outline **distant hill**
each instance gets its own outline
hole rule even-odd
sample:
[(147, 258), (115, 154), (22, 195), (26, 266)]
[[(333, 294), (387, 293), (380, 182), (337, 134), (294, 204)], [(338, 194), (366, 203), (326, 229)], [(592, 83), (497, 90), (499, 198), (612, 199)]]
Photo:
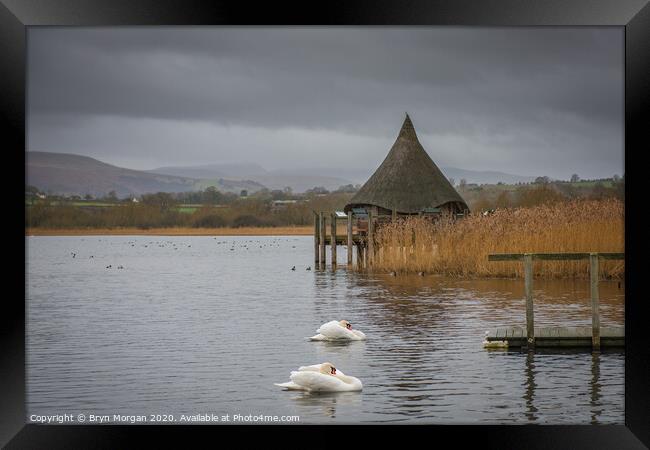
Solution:
[(276, 174), (272, 172), (267, 175), (263, 175), (252, 177), (255, 181), (262, 183), (270, 189), (282, 189), (288, 186), (292, 188), (293, 192), (299, 193), (315, 187), (323, 187), (330, 191), (335, 190), (342, 186), (353, 183), (349, 180), (333, 176), (319, 175), (286, 174)]
[(115, 191), (119, 197), (155, 192), (182, 192), (192, 190), (195, 180), (189, 178), (155, 174), (113, 166), (89, 157), (72, 154), (41, 152), (27, 152), (26, 159), (27, 184), (37, 187), (41, 191), (67, 195), (82, 195), (90, 194), (97, 197), (105, 196), (109, 191)]
[[(486, 184), (494, 184), (501, 182), (508, 184), (514, 184), (518, 182), (527, 182), (534, 181), (535, 177), (519, 175), (496, 171), (479, 171), (455, 168), (453, 167), (441, 167), (441, 171), (449, 178), (453, 178), (457, 185), (461, 179), (465, 179), (467, 183)], [(349, 180), (343, 184), (364, 184), (377, 168), (379, 166), (358, 169), (350, 168), (307, 168), (300, 171), (303, 176), (327, 176), (336, 178), (336, 182), (340, 183), (344, 180)], [(258, 178), (260, 182), (264, 183), (263, 178)]]
[(209, 164), (197, 166), (173, 166), (161, 167), (146, 171), (152, 173), (165, 174), (183, 177), (188, 177), (198, 179), (216, 179), (220, 178), (235, 179), (243, 179), (258, 175), (264, 175), (269, 172), (259, 165), (250, 163), (241, 163), (237, 164)]
[[(296, 194), (318, 186), (333, 190), (348, 184), (363, 184), (375, 168), (363, 169), (314, 168), (298, 169), (268, 170), (255, 163), (221, 164), (210, 164), (198, 166), (163, 167), (146, 171), (127, 169), (108, 164), (89, 157), (72, 154), (41, 152), (26, 152), (27, 183), (45, 192), (67, 195), (91, 195), (101, 197), (114, 190), (120, 198), (131, 195), (135, 196), (155, 192), (181, 192), (201, 190), (213, 185), (221, 191), (238, 193), (243, 190), (253, 193), (266, 187), (272, 190), (290, 187)], [(454, 179), (457, 185), (463, 178), (469, 183), (485, 184), (529, 182), (535, 178), (494, 171), (476, 171), (454, 168), (440, 168), (446, 176)]]
[(204, 187), (221, 179), (241, 179), (264, 186), (271, 190), (277, 189), (282, 190), (286, 187), (291, 187), (293, 192), (300, 193), (317, 186), (323, 187), (329, 190), (335, 190), (341, 186), (354, 183), (347, 178), (326, 173), (320, 173), (316, 170), (304, 171), (300, 169), (290, 170), (281, 170), (269, 171), (256, 164), (248, 163), (238, 164), (211, 164), (198, 166), (160, 167), (147, 172), (192, 177), (201, 179), (199, 185)]
[[(161, 192), (183, 192), (197, 190), (200, 180), (193, 177), (169, 175), (123, 168), (111, 165), (89, 157), (72, 154), (41, 152), (27, 152), (26, 159), (27, 184), (37, 187), (40, 191), (66, 195), (92, 195), (99, 198), (114, 190), (120, 198), (131, 195), (138, 196), (146, 193)], [(255, 182), (221, 179), (208, 184), (216, 186), (219, 190), (239, 193), (243, 189), (254, 192), (265, 187)]]
[(457, 186), (461, 179), (465, 179), (467, 183), (486, 184), (495, 184), (499, 182), (506, 184), (515, 184), (519, 182), (530, 182), (534, 181), (535, 177), (529, 176), (524, 176), (495, 171), (478, 171), (447, 167), (443, 167), (441, 170), (447, 178), (453, 178)]
[(242, 190), (246, 190), (250, 194), (266, 188), (266, 186), (251, 180), (236, 180), (220, 178), (216, 179), (200, 179), (195, 182), (193, 190), (197, 191), (200, 190), (204, 190), (212, 185), (222, 192), (231, 192), (239, 194)]

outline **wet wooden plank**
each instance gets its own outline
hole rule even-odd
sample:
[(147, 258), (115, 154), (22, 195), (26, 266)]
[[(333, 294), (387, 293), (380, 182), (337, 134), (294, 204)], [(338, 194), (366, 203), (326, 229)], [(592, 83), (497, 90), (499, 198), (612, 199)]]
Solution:
[(530, 347), (534, 347), (535, 343), (534, 315), (533, 294), (533, 267), (531, 255), (527, 254), (524, 257), (525, 286), (526, 308), (527, 341)]
[[(531, 253), (530, 255), (533, 260), (586, 260), (590, 259), (591, 253)], [(526, 254), (516, 253), (517, 254), (507, 253), (501, 254), (492, 254), (488, 255), (488, 261), (523, 261)], [(593, 253), (599, 258), (611, 260), (621, 260), (625, 259), (624, 253), (602, 252), (604, 253)]]
[[(542, 347), (592, 347), (592, 330), (590, 326), (583, 326), (561, 327), (539, 327), (535, 328), (535, 345)], [(526, 345), (526, 336), (522, 327), (501, 327), (488, 330), (485, 339), (489, 341), (502, 340), (508, 341), (510, 346), (516, 347)], [(609, 326), (601, 328), (601, 347), (618, 346), (624, 346), (624, 326)]]
[(599, 277), (599, 263), (597, 253), (590, 254), (590, 284), (591, 296), (592, 318), (592, 344), (595, 350), (600, 349), (600, 326), (599, 303), (599, 291), (598, 287)]
[(352, 265), (353, 253), (353, 230), (352, 211), (348, 211), (347, 216), (347, 229), (346, 227), (347, 235), (346, 243), (347, 245), (347, 263), (350, 267)]
[(374, 263), (374, 232), (375, 226), (373, 218), (373, 211), (371, 208), (368, 212), (368, 232), (367, 237), (368, 241), (367, 244), (366, 256), (365, 258), (367, 262), (368, 267), (371, 267)]
[(320, 236), (319, 240), (320, 244), (320, 249), (319, 262), (322, 267), (320, 268), (325, 268), (326, 258), (325, 252), (326, 250), (326, 219), (324, 213), (320, 211), (319, 216), (319, 228)]
[(320, 228), (319, 230), (320, 224), (319, 216), (314, 210), (314, 245), (315, 263), (318, 264), (319, 262), (319, 249), (320, 241), (319, 243), (320, 233)]
[(330, 241), (331, 257), (331, 265), (332, 269), (336, 269), (337, 261), (337, 217), (335, 213), (332, 213), (330, 217), (331, 225)]

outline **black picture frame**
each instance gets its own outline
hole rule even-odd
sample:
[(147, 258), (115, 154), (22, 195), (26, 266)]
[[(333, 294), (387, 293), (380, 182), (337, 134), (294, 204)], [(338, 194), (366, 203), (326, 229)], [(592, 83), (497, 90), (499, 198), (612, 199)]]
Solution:
[(648, 302), (642, 293), (645, 249), (643, 189), (644, 179), (642, 157), (648, 147), (647, 129), (650, 92), (650, 8), (647, 0), (489, 0), (333, 1), (313, 3), (269, 2), (174, 0), (0, 0), (0, 114), (6, 130), (2, 137), (5, 156), (10, 156), (5, 169), (16, 178), (7, 184), (12, 213), (5, 214), (4, 224), (16, 239), (10, 239), (13, 258), (6, 259), (5, 278), (12, 294), (5, 294), (2, 304), (0, 335), (0, 444), (12, 448), (129, 448), (132, 438), (145, 436), (168, 442), (201, 434), (201, 438), (214, 439), (225, 431), (236, 432), (239, 439), (258, 438), (260, 433), (276, 435), (281, 432), (309, 432), (305, 438), (314, 443), (323, 438), (338, 446), (331, 427), (292, 426), (237, 427), (231, 426), (42, 426), (25, 423), (25, 296), (24, 267), (15, 256), (25, 255), (24, 238), (24, 172), (13, 170), (24, 164), (25, 130), (26, 29), (33, 26), (201, 25), (418, 25), (471, 26), (615, 26), (625, 28), (625, 117), (626, 291), (625, 314), (626, 351), (625, 372), (625, 426), (442, 426), (356, 427), (380, 437), (400, 431), (408, 432), (407, 444), (419, 436), (431, 442), (453, 442), (455, 446), (475, 442), (483, 448), (570, 448), (574, 449), (621, 448), (642, 448), (650, 445), (650, 411), (647, 386), (650, 379), (650, 354), (648, 342)]

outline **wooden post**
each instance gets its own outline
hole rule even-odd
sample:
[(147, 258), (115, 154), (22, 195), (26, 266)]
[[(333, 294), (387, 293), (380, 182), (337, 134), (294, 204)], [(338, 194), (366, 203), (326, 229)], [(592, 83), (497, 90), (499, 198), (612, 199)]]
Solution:
[(333, 269), (335, 269), (337, 264), (337, 241), (336, 243), (337, 231), (336, 223), (337, 219), (335, 212), (331, 214), (331, 264)]
[(314, 242), (315, 260), (315, 264), (319, 264), (319, 229), (320, 225), (319, 216), (314, 210)]
[(528, 349), (534, 349), (535, 344), (534, 327), (533, 295), (533, 273), (532, 254), (524, 254), (525, 284), (526, 306), (526, 317), (527, 337)]
[(592, 310), (592, 346), (593, 350), (600, 351), (600, 327), (599, 304), (599, 292), (598, 288), (599, 278), (599, 268), (598, 253), (591, 253), (590, 258), (591, 304)]
[(326, 220), (325, 216), (322, 211), (319, 214), (320, 227), (319, 225), (320, 237), (320, 250), (319, 263), (322, 267), (320, 268), (325, 268), (326, 260), (325, 252), (326, 252), (325, 240), (326, 230), (325, 222)]
[[(397, 234), (395, 228), (392, 229), (391, 247), (390, 252), (391, 258), (395, 258), (396, 249), (397, 245)], [(392, 211), (392, 215), (391, 220), (393, 224), (397, 221), (397, 212), (395, 208), (393, 208)]]
[(353, 234), (352, 211), (348, 211), (347, 216), (347, 262), (348, 266), (352, 266), (353, 250)]
[(364, 260), (366, 260), (368, 267), (372, 266), (374, 257), (374, 227), (372, 210), (368, 210), (368, 233), (367, 237), (368, 241), (367, 244), (367, 248)]

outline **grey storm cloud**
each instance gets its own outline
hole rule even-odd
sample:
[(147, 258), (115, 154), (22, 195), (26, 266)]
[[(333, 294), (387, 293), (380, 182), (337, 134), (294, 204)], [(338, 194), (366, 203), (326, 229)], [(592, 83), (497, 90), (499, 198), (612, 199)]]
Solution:
[(424, 146), (439, 165), (565, 178), (575, 171), (584, 176), (610, 176), (623, 171), (623, 31), (618, 28), (571, 28), (311, 27), (205, 27), (127, 28), (32, 28), (28, 35), (28, 149), (77, 153), (135, 168), (149, 168), (162, 165), (249, 161), (269, 167), (378, 166), (392, 143), (407, 110), (411, 116)]

